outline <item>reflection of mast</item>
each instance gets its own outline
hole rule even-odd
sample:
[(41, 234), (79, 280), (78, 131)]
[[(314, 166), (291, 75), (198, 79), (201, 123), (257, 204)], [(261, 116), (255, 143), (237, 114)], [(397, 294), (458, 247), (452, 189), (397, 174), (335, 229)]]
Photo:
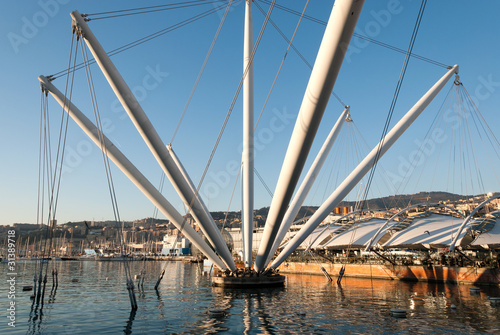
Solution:
[[(262, 303), (263, 295), (264, 294), (259, 292), (259, 293), (255, 295), (255, 308), (257, 312), (258, 317), (260, 321), (260, 325), (259, 329), (261, 333), (266, 335), (270, 334), (274, 334), (274, 329), (273, 331), (272, 323), (268, 320), (272, 319), (270, 315), (265, 311), (265, 307)], [(268, 293), (271, 294), (273, 293)]]
[(270, 252), (274, 243), (284, 216), (286, 212), (320, 123), (340, 69), (357, 21), (365, 0), (337, 0), (334, 4), (306, 90), (283, 163), (267, 218), (264, 231), (255, 262), (255, 270), (260, 271), (264, 270)]
[(253, 63), (251, 57), (253, 46), (252, 21), (252, 0), (246, 0), (244, 32), (244, 61), (243, 68), (244, 72), (243, 95), (243, 142), (242, 165), (242, 226), (243, 242), (244, 262), (245, 268), (250, 268), (252, 263), (253, 215), (254, 185), (254, 136), (253, 132), (254, 124), (254, 105), (253, 82)]
[[(233, 318), (241, 316), (241, 320), (238, 320), (243, 328), (242, 334), (250, 334), (254, 333), (263, 334), (275, 334), (276, 332), (272, 320), (276, 320), (278, 310), (272, 310), (266, 313), (266, 307), (263, 301), (271, 301), (273, 296), (277, 292), (276, 290), (268, 291), (252, 291), (249, 287), (242, 290), (227, 290), (217, 287), (213, 287), (211, 292), (217, 293), (216, 304), (211, 310), (218, 315), (232, 314)], [(209, 327), (204, 321), (203, 328), (206, 332), (210, 332), (213, 326), (212, 319)], [(218, 329), (225, 326), (225, 319), (220, 318), (217, 325)], [(255, 318), (258, 318), (259, 322), (257, 324)], [(236, 314), (231, 312), (236, 310)], [(279, 293), (282, 290), (277, 289)], [(228, 318), (228, 322), (232, 322)]]
[(245, 294), (244, 297), (244, 307), (242, 312), (243, 316), (243, 321), (244, 329), (243, 334), (247, 335), (252, 333), (252, 321), (251, 317), (252, 313), (251, 294)]

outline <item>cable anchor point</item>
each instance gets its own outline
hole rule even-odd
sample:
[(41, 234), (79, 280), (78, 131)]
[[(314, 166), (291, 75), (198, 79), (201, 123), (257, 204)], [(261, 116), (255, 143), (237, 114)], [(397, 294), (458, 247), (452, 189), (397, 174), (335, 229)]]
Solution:
[(76, 33), (77, 38), (77, 42), (78, 41), (80, 37), (86, 37), (81, 29), (81, 28), (75, 20), (73, 20), (72, 25), (72, 30), (73, 34)]
[(45, 84), (41, 83), (40, 82), (40, 86), (42, 94), (43, 94), (47, 97), (49, 92), (46, 87)]
[(345, 106), (345, 108), (347, 111), (346, 117), (345, 120), (347, 122), (352, 122), (352, 119), (350, 113), (350, 106)]

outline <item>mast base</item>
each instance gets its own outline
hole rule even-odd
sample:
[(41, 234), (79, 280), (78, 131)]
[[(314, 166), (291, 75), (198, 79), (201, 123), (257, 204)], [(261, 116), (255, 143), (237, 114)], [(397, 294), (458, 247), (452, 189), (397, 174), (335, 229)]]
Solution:
[(282, 275), (275, 273), (270, 274), (264, 274), (249, 276), (242, 276), (240, 277), (232, 275), (217, 274), (212, 277), (212, 286), (218, 287), (231, 288), (238, 288), (242, 289), (251, 288), (282, 287), (285, 285), (286, 277)]

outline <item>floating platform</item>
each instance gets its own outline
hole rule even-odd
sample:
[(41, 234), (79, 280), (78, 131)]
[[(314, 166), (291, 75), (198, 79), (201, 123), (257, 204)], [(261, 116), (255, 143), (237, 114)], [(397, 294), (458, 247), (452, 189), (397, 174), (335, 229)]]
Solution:
[(244, 276), (240, 277), (232, 276), (217, 275), (212, 277), (212, 285), (217, 287), (236, 288), (254, 288), (279, 287), (283, 287), (285, 283), (286, 277), (278, 274), (271, 274), (273, 275), (249, 276)]

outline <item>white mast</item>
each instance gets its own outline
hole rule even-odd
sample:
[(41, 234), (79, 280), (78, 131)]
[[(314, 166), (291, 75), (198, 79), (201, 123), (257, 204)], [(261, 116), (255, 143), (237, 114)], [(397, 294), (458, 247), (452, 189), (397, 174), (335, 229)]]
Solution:
[(252, 21), (252, 0), (246, 0), (244, 31), (244, 53), (243, 70), (245, 76), (243, 86), (243, 142), (242, 165), (242, 228), (243, 240), (244, 262), (245, 268), (250, 268), (252, 264), (253, 215), (254, 189), (254, 103), (253, 80), (253, 63), (251, 57), (253, 46)]
[(422, 112), (439, 92), (452, 76), (454, 73), (458, 74), (458, 65), (455, 65), (418, 101), (390, 131), (379, 144), (378, 143), (365, 158), (351, 173), (320, 207), (296, 235), (292, 239), (287, 246), (274, 261), (270, 267), (274, 269), (280, 265), (309, 235), (353, 188), (396, 141)]
[(337, 0), (334, 4), (309, 81), (289, 144), (285, 157), (269, 211), (264, 231), (255, 262), (256, 271), (263, 270), (279, 230), (282, 221), (306, 160), (320, 122), (332, 91), (344, 57), (365, 0)]
[(349, 116), (349, 106), (346, 106), (322, 146), (303, 181), (290, 204), (290, 206), (286, 212), (279, 231), (270, 253), (266, 262), (267, 264), (278, 248), (296, 217), (299, 211), (318, 175), (344, 123)]
[(77, 28), (82, 35), (96, 61), (122, 105), (153, 154), (163, 170), (182, 199), (186, 207), (189, 209), (205, 235), (227, 265), (233, 272), (237, 269), (229, 249), (208, 210), (196, 192), (191, 186), (193, 183), (172, 158), (163, 142), (132, 92), (86, 23), (84, 19), (78, 11), (73, 11), (71, 15)]
[(96, 126), (71, 102), (68, 103), (68, 99), (44, 76), (40, 76), (39, 79), (45, 89), (50, 92), (55, 99), (74, 120), (77, 124), (90, 138), (115, 164), (174, 225), (198, 248), (213, 262), (222, 270), (227, 270), (227, 267), (208, 245), (205, 242), (201, 236), (187, 223), (183, 217), (146, 178), (103, 133), (101, 143), (100, 133)]

